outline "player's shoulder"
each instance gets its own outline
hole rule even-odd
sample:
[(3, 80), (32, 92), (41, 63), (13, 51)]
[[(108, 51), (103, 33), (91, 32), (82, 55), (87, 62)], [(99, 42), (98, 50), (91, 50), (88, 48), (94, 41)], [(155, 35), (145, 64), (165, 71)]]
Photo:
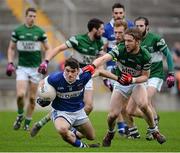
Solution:
[(122, 42), (118, 44), (117, 47), (117, 48), (123, 50), (121, 49), (125, 49), (125, 44), (126, 43)]
[(110, 22), (104, 24), (104, 29), (107, 30), (112, 29), (113, 28)]
[(86, 32), (85, 34), (78, 34), (73, 36), (72, 35), (70, 39), (74, 39), (78, 41), (85, 40), (89, 37), (88, 36)]
[(151, 57), (150, 53), (149, 52), (145, 47), (141, 46), (140, 47), (141, 53), (144, 58), (146, 59), (150, 59)]
[(160, 35), (153, 32), (148, 32), (148, 35), (147, 36), (154, 39), (154, 40), (158, 40), (162, 38), (161, 37)]
[(54, 83), (58, 82), (59, 81), (63, 78), (63, 72), (57, 71), (50, 73), (48, 77), (48, 80)]
[(16, 32), (21, 31), (25, 29), (25, 25), (23, 24), (16, 26), (14, 30)]
[(133, 21), (132, 21), (128, 19), (126, 19), (126, 22), (128, 26), (128, 28), (133, 28), (135, 26)]
[(45, 29), (43, 29), (40, 27), (36, 25), (34, 25), (33, 28), (38, 31), (42, 33), (46, 32), (43, 30)]

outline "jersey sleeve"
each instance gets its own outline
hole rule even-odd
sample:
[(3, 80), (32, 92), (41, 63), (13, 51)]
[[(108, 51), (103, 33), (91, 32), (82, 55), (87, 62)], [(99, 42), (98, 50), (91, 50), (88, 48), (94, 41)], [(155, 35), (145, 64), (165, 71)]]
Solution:
[(114, 58), (112, 59), (116, 61), (117, 60), (120, 55), (121, 57), (120, 53), (122, 53), (124, 51), (125, 47), (123, 43), (121, 43), (117, 46), (116, 46), (113, 48), (112, 49), (110, 52), (107, 52)]
[(146, 71), (150, 70), (152, 63), (151, 59), (152, 59), (150, 54), (148, 54), (150, 53), (146, 54), (144, 59), (143, 66), (143, 70)]
[(47, 78), (48, 83), (54, 87), (56, 87), (58, 80), (58, 79), (57, 75), (58, 77), (57, 72), (54, 72), (50, 74), (49, 75)]
[(45, 31), (42, 30), (40, 40), (42, 42), (47, 42), (47, 33), (46, 35)]
[(76, 37), (77, 36), (73, 36), (71, 37), (65, 42), (69, 49), (70, 48), (76, 48), (78, 45), (78, 41)]
[(117, 58), (119, 55), (119, 51), (117, 46), (115, 47), (109, 52), (107, 53), (109, 54), (114, 58), (112, 59), (117, 59)]
[(158, 36), (156, 37), (157, 41), (156, 39), (156, 44), (157, 50), (162, 51), (167, 48), (167, 45), (164, 39)]
[(12, 40), (15, 44), (18, 40), (18, 37), (17, 32), (15, 29), (11, 34), (11, 42)]

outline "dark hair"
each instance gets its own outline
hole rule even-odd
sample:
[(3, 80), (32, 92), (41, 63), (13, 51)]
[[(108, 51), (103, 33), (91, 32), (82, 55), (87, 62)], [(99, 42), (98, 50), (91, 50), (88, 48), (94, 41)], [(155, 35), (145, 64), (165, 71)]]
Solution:
[(128, 27), (128, 26), (127, 22), (123, 21), (119, 21), (121, 22), (114, 22), (114, 27), (118, 27), (123, 26), (125, 31)]
[(142, 35), (141, 31), (137, 28), (129, 28), (131, 29), (127, 29), (125, 32), (125, 34), (127, 34), (133, 36), (133, 37), (137, 42), (137, 40), (141, 40), (142, 39)]
[(65, 61), (65, 67), (69, 66), (70, 67), (73, 69), (79, 69), (79, 62), (75, 59), (71, 57), (69, 58)]
[(95, 18), (91, 19), (88, 21), (87, 27), (89, 32), (92, 31), (93, 28), (99, 29), (98, 28), (103, 24), (105, 23), (99, 19)]
[(113, 12), (115, 8), (122, 8), (125, 12), (125, 8), (124, 5), (123, 5), (120, 3), (116, 3), (112, 6), (112, 10)]
[(35, 8), (27, 8), (25, 12), (26, 17), (27, 16), (29, 12), (33, 12), (36, 13), (37, 12)]
[(142, 16), (138, 17), (134, 20), (134, 24), (136, 21), (143, 20), (146, 26), (150, 25), (149, 24), (149, 20), (145, 17)]

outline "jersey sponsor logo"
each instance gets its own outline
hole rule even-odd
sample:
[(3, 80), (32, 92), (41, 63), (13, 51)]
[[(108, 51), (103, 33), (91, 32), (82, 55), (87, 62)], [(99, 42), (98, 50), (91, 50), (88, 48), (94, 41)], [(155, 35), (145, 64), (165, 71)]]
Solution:
[(17, 49), (20, 51), (40, 51), (41, 50), (41, 46), (40, 42), (28, 41), (18, 41), (17, 45)]
[(57, 90), (64, 90), (64, 87), (57, 87)]
[[(133, 76), (139, 76), (142, 72), (141, 68), (140, 70), (137, 70), (133, 68), (125, 66), (118, 62), (118, 67), (120, 70), (120, 71), (131, 74)], [(137, 67), (136, 66), (136, 68), (137, 68)], [(140, 67), (139, 66), (139, 68), (140, 68)]]
[(57, 96), (60, 98), (64, 99), (68, 99), (72, 98), (79, 97), (82, 92), (83, 94), (83, 89), (82, 89), (78, 91), (67, 92), (63, 93), (57, 91)]

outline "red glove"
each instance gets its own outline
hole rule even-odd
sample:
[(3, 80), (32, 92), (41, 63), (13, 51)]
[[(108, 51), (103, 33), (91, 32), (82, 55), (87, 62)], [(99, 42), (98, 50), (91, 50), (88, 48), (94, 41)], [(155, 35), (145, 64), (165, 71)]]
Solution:
[(169, 88), (173, 87), (175, 83), (175, 78), (173, 73), (169, 73), (167, 79), (166, 77), (166, 81), (168, 88)]
[(89, 64), (91, 65), (88, 65), (82, 68), (83, 72), (91, 72), (92, 76), (94, 74), (96, 66), (93, 64)]
[(47, 73), (48, 65), (49, 61), (48, 60), (44, 60), (46, 61), (43, 61), (40, 65), (38, 69), (38, 72), (44, 75)]
[(125, 86), (130, 85), (132, 82), (132, 76), (128, 73), (124, 73), (124, 72), (120, 75), (122, 76), (119, 76), (117, 81), (121, 84)]
[(15, 67), (13, 63), (11, 62), (12, 63), (8, 63), (6, 70), (6, 74), (7, 76), (11, 76), (13, 72), (14, 74), (15, 70)]

